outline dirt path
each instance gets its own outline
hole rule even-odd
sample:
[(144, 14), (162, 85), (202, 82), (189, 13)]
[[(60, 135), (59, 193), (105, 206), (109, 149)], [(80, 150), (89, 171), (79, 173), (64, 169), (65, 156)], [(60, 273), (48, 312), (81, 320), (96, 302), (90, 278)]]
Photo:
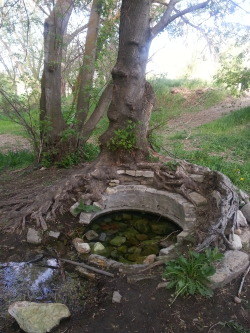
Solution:
[(25, 138), (21, 136), (17, 135), (9, 134), (0, 134), (0, 152), (2, 152), (4, 153), (8, 151), (28, 150), (32, 149), (31, 148), (31, 145), (29, 141)]
[(219, 104), (207, 109), (201, 111), (196, 113), (186, 113), (182, 115), (177, 118), (173, 119), (168, 122), (168, 128), (167, 130), (168, 134), (173, 134), (177, 131), (182, 131), (191, 129), (199, 126), (203, 124), (211, 122), (233, 111), (250, 106), (250, 94), (240, 98), (228, 98)]

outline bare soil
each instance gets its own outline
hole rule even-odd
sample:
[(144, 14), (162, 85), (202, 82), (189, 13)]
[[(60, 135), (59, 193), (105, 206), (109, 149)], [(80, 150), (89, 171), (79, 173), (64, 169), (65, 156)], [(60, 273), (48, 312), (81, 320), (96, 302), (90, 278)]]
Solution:
[[(178, 297), (172, 305), (172, 290), (162, 289), (157, 289), (157, 285), (162, 281), (162, 272), (164, 267), (153, 268), (149, 273), (153, 276), (147, 279), (133, 283), (127, 282), (127, 276), (115, 271), (115, 278), (99, 276), (93, 281), (84, 280), (86, 290), (83, 305), (79, 306), (70, 306), (71, 318), (63, 322), (52, 332), (59, 333), (103, 333), (108, 332), (131, 333), (195, 333), (204, 332), (209, 333), (250, 332), (250, 273), (246, 278), (242, 292), (241, 303), (235, 303), (234, 298), (237, 294), (241, 279), (241, 276), (222, 289), (216, 290), (213, 298), (205, 298), (198, 296)], [(47, 170), (29, 168), (13, 172), (6, 172), (0, 178), (0, 201), (5, 201), (21, 193), (25, 194), (38, 193), (51, 187), (62, 179), (76, 172), (78, 168), (66, 170), (51, 169)], [(176, 131), (182, 129), (183, 124), (193, 127), (213, 120), (233, 110), (250, 105), (250, 98), (246, 97), (238, 101), (231, 100), (210, 109), (194, 114), (183, 115), (178, 119), (169, 122), (169, 127)], [(25, 235), (7, 234), (0, 233), (0, 262), (6, 262), (16, 260), (24, 261), (27, 250), (33, 252), (35, 247), (23, 242)], [(7, 315), (1, 318), (0, 333), (18, 333), (22, 332), (13, 318)], [(112, 296), (114, 291), (119, 291), (122, 297), (120, 304), (112, 303)], [(231, 321), (243, 326), (244, 330), (236, 330), (225, 325)], [(5, 145), (9, 136), (0, 136), (0, 145)], [(1, 215), (0, 227), (6, 223)], [(0, 306), (1, 302), (1, 282), (0, 284)], [(77, 299), (78, 295), (71, 296)], [(69, 266), (65, 266), (66, 271)]]

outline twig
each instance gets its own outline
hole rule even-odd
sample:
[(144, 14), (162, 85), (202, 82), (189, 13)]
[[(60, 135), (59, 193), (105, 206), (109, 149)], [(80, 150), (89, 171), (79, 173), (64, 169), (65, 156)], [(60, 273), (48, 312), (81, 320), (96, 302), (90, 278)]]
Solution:
[(110, 277), (114, 277), (114, 274), (98, 269), (91, 266), (87, 265), (86, 264), (73, 261), (66, 259), (60, 259), (61, 261), (74, 265), (83, 267), (89, 270), (91, 270), (97, 273), (105, 275)]
[(242, 278), (242, 279), (238, 293), (238, 297), (240, 297), (244, 282), (246, 277), (250, 270), (250, 263), (249, 265)]

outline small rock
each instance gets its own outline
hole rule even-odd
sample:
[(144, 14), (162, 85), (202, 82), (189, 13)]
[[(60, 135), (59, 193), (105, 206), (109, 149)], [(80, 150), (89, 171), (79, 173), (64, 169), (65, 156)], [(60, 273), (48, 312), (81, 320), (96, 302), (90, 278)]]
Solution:
[(70, 316), (70, 312), (68, 308), (64, 304), (56, 303), (52, 304), (52, 303), (47, 304), (45, 303), (38, 303), (23, 301), (19, 301), (10, 305), (8, 311), (11, 316), (15, 318), (22, 330), (28, 333), (42, 333), (51, 332), (52, 329), (58, 325), (61, 319), (66, 318)]
[(154, 176), (154, 172), (152, 171), (143, 171), (143, 177), (148, 178), (153, 178)]
[(88, 253), (90, 252), (90, 248), (89, 244), (84, 242), (83, 240), (79, 238), (75, 238), (72, 242), (74, 246), (77, 251), (77, 252), (82, 253)]
[(94, 244), (93, 248), (93, 252), (94, 254), (98, 254), (103, 253), (103, 252), (105, 249), (105, 248), (102, 243), (98, 242)]
[(105, 241), (107, 237), (106, 233), (104, 233), (102, 232), (99, 237), (100, 242), (104, 242)]
[(241, 210), (242, 213), (246, 219), (249, 224), (250, 222), (250, 203), (248, 203), (242, 207)]
[(231, 241), (230, 249), (233, 250), (238, 250), (242, 249), (242, 244), (241, 239), (238, 235), (234, 234), (235, 235), (230, 235), (229, 238), (230, 243)]
[(93, 202), (93, 206), (94, 206), (100, 209), (101, 210), (105, 209), (104, 208), (104, 207), (101, 203), (97, 202)]
[(75, 217), (79, 214), (75, 212), (75, 210), (79, 205), (81, 203), (77, 202), (71, 206), (70, 209), (70, 213)]
[(28, 228), (27, 238), (27, 242), (33, 244), (41, 244), (42, 242), (42, 237), (41, 232), (36, 230), (32, 228)]
[(79, 223), (82, 224), (87, 225), (91, 222), (93, 215), (92, 213), (86, 213), (82, 212), (80, 215)]
[(51, 231), (50, 230), (48, 235), (50, 236), (50, 237), (58, 239), (60, 235), (60, 232)]
[(241, 235), (242, 233), (241, 229), (237, 228), (239, 229), (235, 229), (234, 232), (236, 235)]
[(154, 254), (150, 254), (152, 255), (148, 255), (144, 260), (143, 263), (146, 264), (150, 264), (154, 263), (156, 259), (156, 255)]
[(110, 244), (118, 247), (122, 245), (122, 244), (126, 242), (127, 238), (126, 240), (126, 237), (121, 236), (117, 236), (113, 238), (110, 242)]
[(77, 266), (75, 270), (80, 274), (78, 275), (80, 275), (89, 279), (93, 279), (91, 280), (95, 279), (95, 274), (90, 272), (86, 269), (84, 267), (78, 266)]
[(163, 288), (166, 288), (169, 283), (170, 282), (165, 282), (167, 281), (163, 282), (162, 282), (157, 285), (156, 290)]
[(198, 207), (207, 205), (207, 199), (198, 193), (196, 192), (191, 192), (189, 195), (193, 201), (196, 205)]
[(165, 256), (169, 255), (169, 254), (175, 247), (175, 245), (170, 245), (169, 247), (161, 249), (159, 255), (160, 256)]
[(91, 241), (97, 238), (98, 236), (98, 235), (94, 230), (90, 230), (88, 231), (84, 234), (84, 236), (89, 241)]
[(240, 227), (247, 227), (248, 225), (247, 221), (245, 217), (241, 211), (239, 209), (237, 212), (237, 225)]
[(112, 303), (120, 303), (122, 298), (122, 297), (119, 292), (120, 291), (114, 291), (112, 299)]
[(234, 302), (238, 304), (240, 304), (242, 300), (238, 297), (236, 295), (234, 298)]
[(119, 174), (125, 174), (125, 170), (117, 170), (117, 174), (121, 175)]

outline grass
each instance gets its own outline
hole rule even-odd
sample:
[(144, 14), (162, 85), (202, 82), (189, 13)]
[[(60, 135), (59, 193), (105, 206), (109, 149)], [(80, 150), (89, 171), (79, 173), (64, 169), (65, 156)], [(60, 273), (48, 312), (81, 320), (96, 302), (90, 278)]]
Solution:
[(13, 122), (10, 120), (5, 116), (0, 113), (0, 134), (9, 134), (25, 136), (25, 132), (23, 128), (18, 124)]
[(32, 152), (25, 150), (21, 150), (23, 151), (18, 151), (16, 152), (10, 151), (6, 153), (0, 153), (0, 172), (5, 171), (3, 170), (9, 169), (9, 170), (22, 168), (26, 167), (34, 162), (34, 155)]
[(179, 132), (168, 138), (168, 150), (174, 155), (179, 158), (183, 158), (193, 163), (203, 165), (215, 170), (221, 171), (229, 177), (234, 184), (246, 191), (250, 192), (250, 157), (249, 153), (250, 149), (250, 108), (246, 108), (234, 112), (210, 123), (201, 126), (193, 130), (192, 135), (187, 139), (189, 133), (183, 132)]

